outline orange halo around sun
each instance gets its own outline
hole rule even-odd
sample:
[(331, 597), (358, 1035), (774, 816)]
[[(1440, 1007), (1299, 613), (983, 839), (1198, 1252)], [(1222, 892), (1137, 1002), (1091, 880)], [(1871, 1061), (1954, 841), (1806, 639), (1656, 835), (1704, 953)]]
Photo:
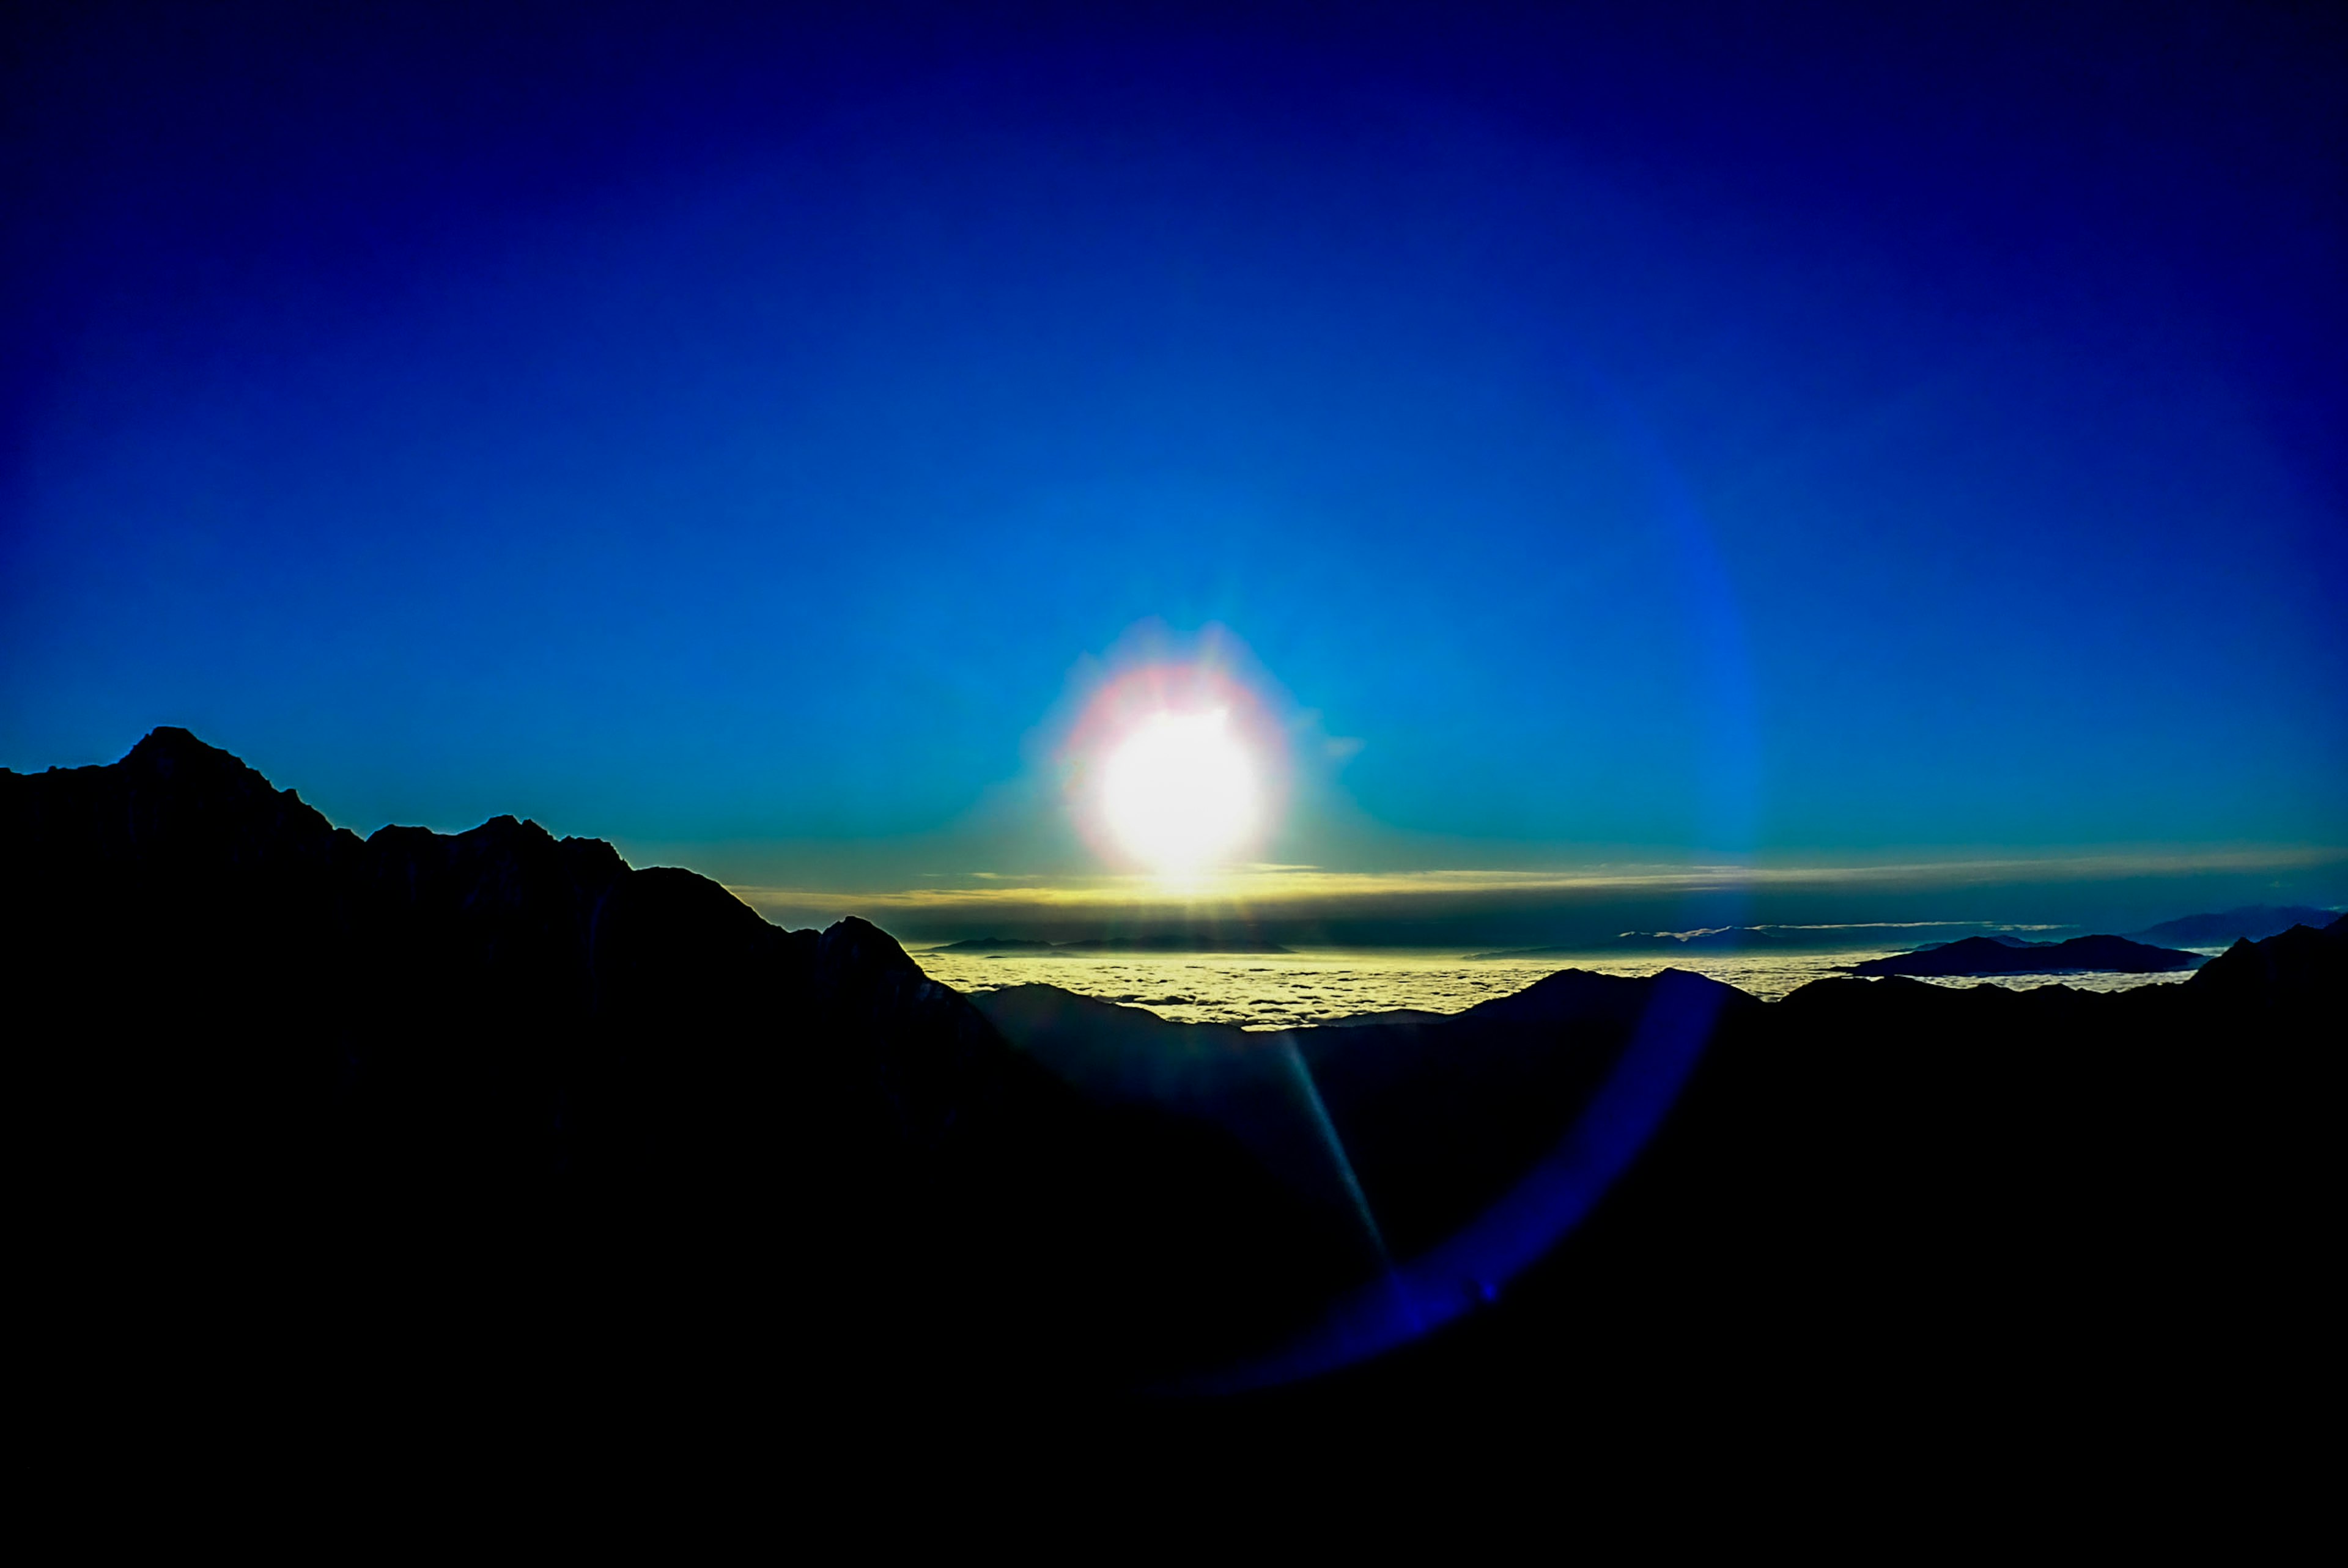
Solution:
[(1074, 816), (1089, 845), (1109, 864), (1173, 885), (1194, 885), (1259, 854), (1276, 820), (1286, 768), (1280, 732), (1258, 694), (1231, 671), (1212, 662), (1162, 661), (1128, 669), (1094, 692), (1070, 733), (1065, 754)]

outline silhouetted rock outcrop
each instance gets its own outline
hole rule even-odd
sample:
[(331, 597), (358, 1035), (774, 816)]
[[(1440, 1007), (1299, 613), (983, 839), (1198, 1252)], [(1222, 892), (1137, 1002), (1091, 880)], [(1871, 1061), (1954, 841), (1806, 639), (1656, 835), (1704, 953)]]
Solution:
[(2239, 938), (2226, 952), (2207, 962), (2189, 983), (2198, 994), (2221, 999), (2237, 1009), (2263, 1015), (2314, 1018), (2328, 1011), (2336, 1015), (2348, 987), (2348, 916), (2341, 916), (2319, 929), (2302, 924), (2257, 942)]

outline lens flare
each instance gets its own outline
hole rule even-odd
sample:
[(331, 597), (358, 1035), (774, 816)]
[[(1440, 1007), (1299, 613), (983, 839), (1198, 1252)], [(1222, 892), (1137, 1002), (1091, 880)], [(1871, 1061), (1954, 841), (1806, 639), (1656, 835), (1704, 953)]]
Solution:
[(1194, 713), (1161, 712), (1144, 720), (1110, 756), (1103, 775), (1103, 805), (1109, 829), (1132, 856), (1170, 879), (1187, 878), (1227, 858), (1253, 832), (1258, 812), (1256, 772), (1246, 749), (1232, 733), (1227, 709)]

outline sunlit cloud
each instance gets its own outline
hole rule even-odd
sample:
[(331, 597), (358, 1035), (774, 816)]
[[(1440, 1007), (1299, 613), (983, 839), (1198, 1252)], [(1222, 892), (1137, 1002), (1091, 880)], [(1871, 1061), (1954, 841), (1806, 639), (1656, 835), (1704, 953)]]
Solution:
[[(1764, 922), (1756, 924), (1751, 929), (1774, 931), (1890, 930), (1956, 927), (1993, 927), (2003, 930), (2059, 930), (2073, 928), (2061, 923), (2021, 923), (2007, 921), (1982, 921), (1906, 920), (1902, 921), (1827, 922)], [(1696, 931), (1683, 935), (1700, 935), (1707, 932)]]
[[(995, 907), (1066, 910), (1237, 908), (1262, 914), (1356, 903), (1434, 901), (1549, 895), (1666, 895), (1805, 889), (1916, 889), (2023, 883), (2073, 883), (2204, 874), (2299, 870), (2348, 861), (2348, 850), (2322, 845), (2178, 850), (2158, 849), (2034, 856), (2021, 854), (1839, 864), (1612, 864), (1565, 868), (1432, 868), (1416, 870), (1347, 871), (1313, 866), (1258, 864), (1227, 869), (1170, 897), (1162, 879), (1148, 875), (1019, 878), (994, 872), (968, 874), (963, 885), (857, 890), (730, 884), (736, 896), (760, 908), (858, 907), (875, 911), (976, 912)], [(1789, 929), (1925, 926), (1941, 921), (1822, 923), (1786, 927)]]

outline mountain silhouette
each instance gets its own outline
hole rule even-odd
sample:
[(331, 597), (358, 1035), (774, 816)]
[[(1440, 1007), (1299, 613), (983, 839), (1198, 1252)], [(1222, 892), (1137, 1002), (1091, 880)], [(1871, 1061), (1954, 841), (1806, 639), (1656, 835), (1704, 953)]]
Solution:
[[(689, 1299), (703, 1344), (795, 1343), (846, 1377), (919, 1381), (992, 1365), (988, 1377), (1128, 1380), (1282, 1331), (1353, 1270), (1352, 1247), (1218, 1128), (1141, 1104), (1097, 1105), (1008, 1045), (964, 998), (931, 981), (887, 935), (855, 918), (821, 932), (779, 930), (709, 880), (678, 869), (631, 870), (609, 846), (502, 816), (458, 835), (388, 826), (364, 841), (185, 730), (158, 729), (116, 765), (0, 776), (19, 1010), (55, 1048), (35, 1057), (60, 1189), (79, 1194), (79, 1215), (59, 1215), (61, 1246), (122, 1249), (151, 1288), (174, 1276), (238, 1280), (233, 1297), (379, 1296), (421, 1358), (500, 1339), (519, 1360), (534, 1317), (619, 1316), (656, 1327)], [(262, 1334), (263, 1321), (189, 1307), (188, 1336)], [(490, 1322), (439, 1316), (461, 1294)], [(941, 1317), (923, 1308), (952, 1283), (960, 1307)]]
[(1694, 1418), (1715, 1422), (1732, 1448), (1823, 1420), (1894, 1435), (1927, 1452), (1955, 1430), (2005, 1430), (2026, 1450), (2034, 1440), (2015, 1421), (2060, 1416), (2068, 1439), (2090, 1432), (2107, 1456), (2188, 1452), (2210, 1419), (2252, 1419), (2263, 1407), (2257, 1379), (2286, 1378), (2328, 1342), (2314, 1241), (2337, 1225), (2329, 1081), (2348, 987), (2348, 917), (2234, 948), (2180, 983), (2112, 993), (1932, 985), (1909, 978), (1828, 979), (1728, 1014), (1663, 1127), (1594, 1215), (1485, 1309), (1420, 1346), (1266, 1399), (1251, 1416), (1278, 1430), (1343, 1431), (1400, 1410), (1439, 1430), (1519, 1411), (1570, 1411), (1613, 1441), (1683, 1442)]
[(47, 1343), (75, 1347), (93, 1400), (399, 1399), (476, 1402), (500, 1389), (551, 1409), (740, 1398), (764, 1411), (999, 1409), (1147, 1387), (1259, 1355), (1318, 1323), (1331, 1303), (1511, 1204), (1549, 1153), (1576, 1136), (1643, 1021), (1674, 1008), (1712, 1020), (1710, 1043), (1654, 1138), (1582, 1225), (1514, 1279), (1468, 1280), (1477, 1309), (1405, 1351), (1231, 1406), (1256, 1431), (1570, 1409), (1594, 1430), (1760, 1409), (1871, 1409), (1877, 1428), (2053, 1407), (2104, 1431), (2160, 1431), (2232, 1389), (2271, 1386), (2313, 1345), (2314, 1273), (2333, 1222), (2328, 1088), (2348, 973), (2348, 920), (2238, 944), (2182, 983), (2107, 995), (1838, 978), (1770, 1004), (1674, 970), (1639, 980), (1566, 970), (1468, 1011), (1250, 1036), (1029, 986), (968, 998), (930, 980), (887, 934), (862, 920), (786, 932), (689, 871), (631, 868), (607, 845), (502, 816), (457, 835), (393, 826), (363, 840), (186, 731), (160, 729), (114, 765), (0, 776), (31, 1293)]
[(2153, 947), (2115, 936), (2085, 936), (2057, 943), (2022, 942), (1993, 937), (1976, 937), (1850, 965), (1851, 972), (1867, 976), (1957, 977), (2059, 971), (2165, 972), (2190, 968), (2203, 961), (2201, 955)]
[[(1985, 933), (1981, 939), (2014, 948), (2042, 948), (2054, 946), (2054, 942), (2024, 938), (2007, 932)], [(1952, 945), (1951, 940), (1922, 944), (1912, 951), (1928, 952), (1942, 949)]]
[(2258, 940), (2284, 932), (2298, 924), (2319, 929), (2336, 918), (2335, 912), (2309, 907), (2248, 906), (2217, 913), (2191, 915), (2163, 922), (2134, 934), (2138, 940), (2172, 945), (2204, 946), (2229, 943), (2241, 939)]

